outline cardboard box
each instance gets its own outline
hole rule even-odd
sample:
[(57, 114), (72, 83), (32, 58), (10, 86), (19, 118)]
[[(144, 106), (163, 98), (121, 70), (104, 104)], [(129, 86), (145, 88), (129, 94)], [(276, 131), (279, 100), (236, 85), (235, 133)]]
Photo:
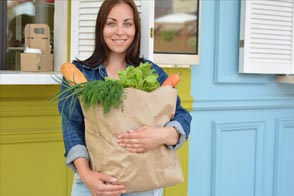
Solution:
[(22, 52), (21, 55), (21, 71), (45, 72), (47, 72), (53, 71), (53, 54), (51, 54), (50, 41), (50, 30), (48, 25), (44, 24), (27, 24), (24, 31), (25, 37), (25, 47), (29, 48), (30, 49), (39, 49), (41, 50), (41, 54), (35, 53), (26, 53), (26, 49), (23, 54)]
[(53, 59), (53, 55), (51, 54), (41, 54), (25, 53), (21, 53), (21, 71), (25, 71), (40, 72), (49, 72), (53, 71), (53, 67), (52, 65)]

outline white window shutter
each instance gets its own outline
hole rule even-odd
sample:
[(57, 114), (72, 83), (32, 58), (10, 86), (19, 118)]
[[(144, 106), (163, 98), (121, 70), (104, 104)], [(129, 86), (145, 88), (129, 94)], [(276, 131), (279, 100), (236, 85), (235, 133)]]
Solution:
[(241, 1), (241, 18), (240, 41), (240, 53), (239, 72), (244, 73), (278, 74), (294, 74), (294, 0), (251, 0), (249, 1)]
[[(95, 32), (96, 18), (99, 10), (103, 1), (104, 0), (72, 0), (71, 19), (71, 60), (77, 58), (81, 60), (85, 60), (91, 56), (94, 50), (95, 44)], [(146, 9), (142, 8), (142, 5), (144, 5), (150, 0), (134, 0), (141, 15), (147, 16), (146, 11), (150, 8)], [(150, 41), (143, 36), (147, 36), (146, 32), (145, 34), (142, 34), (142, 39), (145, 43), (141, 43), (141, 51), (146, 52), (148, 57), (148, 51), (149, 45)], [(142, 25), (145, 29), (147, 25), (152, 25), (146, 23), (142, 20)], [(147, 56), (143, 54), (145, 58)]]

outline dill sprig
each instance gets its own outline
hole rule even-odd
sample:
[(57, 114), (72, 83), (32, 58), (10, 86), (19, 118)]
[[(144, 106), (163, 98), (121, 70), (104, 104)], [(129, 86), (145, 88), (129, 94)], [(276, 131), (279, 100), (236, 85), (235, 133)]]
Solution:
[(108, 114), (111, 108), (121, 108), (122, 110), (124, 88), (120, 81), (111, 79), (106, 77), (105, 81), (97, 80), (96, 80), (86, 83), (83, 87), (80, 97), (84, 107), (86, 110), (92, 107), (97, 104), (102, 105), (103, 107), (103, 111), (105, 115)]
[(111, 108), (123, 109), (124, 87), (122, 83), (118, 80), (116, 80), (106, 77), (105, 81), (99, 80), (95, 80), (79, 84), (71, 84), (67, 81), (60, 78), (52, 78), (65, 87), (63, 91), (54, 96), (50, 101), (54, 101), (58, 100), (63, 102), (62, 110), (64, 110), (66, 102), (70, 104), (67, 107), (65, 112), (71, 114), (73, 111), (78, 98), (79, 98), (85, 110), (87, 110), (97, 104), (102, 105), (104, 115), (107, 115), (110, 111)]

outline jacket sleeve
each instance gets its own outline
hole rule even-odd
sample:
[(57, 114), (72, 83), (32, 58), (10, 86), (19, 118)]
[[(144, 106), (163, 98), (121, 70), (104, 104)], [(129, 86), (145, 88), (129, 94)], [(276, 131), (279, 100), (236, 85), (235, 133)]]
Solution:
[(83, 157), (89, 160), (89, 156), (85, 144), (85, 137), (84, 118), (80, 104), (80, 103), (76, 96), (73, 96), (67, 99), (71, 92), (66, 92), (67, 88), (65, 84), (65, 79), (63, 79), (63, 83), (61, 86), (61, 92), (62, 94), (59, 99), (58, 108), (61, 116), (63, 136), (64, 143), (65, 147), (65, 151), (66, 163), (71, 169), (75, 171), (76, 169), (74, 166), (73, 161), (79, 157)]
[[(178, 144), (177, 144), (173, 146), (169, 146), (169, 148), (173, 149), (177, 149), (182, 146), (185, 141), (187, 140), (190, 133), (190, 125), (192, 120), (192, 116), (190, 114), (181, 104), (181, 100), (179, 96), (177, 98), (175, 115), (173, 119), (170, 120), (172, 121), (167, 122), (165, 126), (171, 126), (175, 128), (178, 132), (180, 134), (180, 138), (179, 139)], [(161, 85), (168, 76), (166, 72), (156, 64), (153, 64), (152, 67), (156, 72), (159, 75), (158, 80)]]

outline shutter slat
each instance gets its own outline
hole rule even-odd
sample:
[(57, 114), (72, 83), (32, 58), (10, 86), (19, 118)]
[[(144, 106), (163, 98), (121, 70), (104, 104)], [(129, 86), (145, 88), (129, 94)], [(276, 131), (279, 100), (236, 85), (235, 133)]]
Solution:
[(290, 62), (291, 56), (292, 55), (288, 55), (284, 54), (286, 55), (270, 54), (261, 54), (253, 53), (252, 55), (251, 53), (252, 60), (257, 59), (264, 59), (266, 63), (267, 62), (271, 62), (268, 60), (273, 59), (280, 59), (289, 60)]
[(253, 6), (258, 5), (272, 6), (279, 7), (292, 7), (293, 3), (293, 1), (292, 0), (288, 1), (284, 1), (270, 0), (250, 0), (253, 2), (251, 2)]
[(278, 59), (269, 57), (268, 58), (262, 59), (253, 59), (252, 58), (251, 63), (262, 64), (266, 63), (271, 62), (274, 64), (278, 65), (280, 64), (291, 63), (291, 61), (282, 59)]
[(97, 16), (99, 9), (97, 8), (83, 8), (85, 9), (80, 9), (80, 14), (83, 15), (96, 15)]
[(292, 24), (291, 22), (293, 21), (276, 21), (264, 19), (256, 19), (252, 18), (251, 23), (251, 24), (255, 24), (266, 25), (270, 26), (285, 27), (283, 26), (289, 27), (290, 25), (290, 28)]
[(96, 1), (92, 2), (90, 1), (88, 2), (81, 2), (80, 7), (81, 8), (95, 8), (99, 9), (101, 6), (102, 2), (100, 1)]
[(253, 9), (252, 12), (254, 14), (260, 15), (273, 16), (291, 17), (292, 17), (292, 10), (288, 11), (284, 11), (284, 9), (269, 10), (257, 9)]
[(80, 26), (83, 27), (95, 27), (96, 21), (94, 20), (81, 20), (80, 22)]
[(281, 21), (292, 22), (292, 19), (289, 17), (278, 16), (268, 15), (259, 15), (255, 14), (255, 16), (253, 13), (252, 18), (253, 19), (259, 19), (273, 21)]
[(292, 48), (291, 45), (283, 45), (265, 44), (253, 43), (251, 44), (255, 46), (252, 46), (252, 49), (269, 49), (284, 50), (290, 50), (290, 53)]
[(282, 40), (266, 39), (258, 39), (252, 38), (250, 42), (252, 44), (266, 44), (270, 46), (271, 45), (275, 46), (276, 45), (282, 45), (280, 46), (286, 45), (291, 46), (292, 44), (292, 42), (288, 40)]
[(268, 10), (279, 11), (283, 13), (284, 12), (290, 12), (290, 13), (292, 12), (292, 8), (287, 6), (288, 7), (275, 6), (267, 5), (255, 4), (254, 7), (254, 9), (263, 10)]
[(90, 39), (94, 40), (95, 38), (95, 34), (93, 33), (80, 33), (80, 34), (79, 38), (82, 40), (85, 39), (89, 39), (92, 40)]
[(79, 19), (81, 20), (79, 21), (95, 21), (96, 23), (96, 17), (98, 16), (94, 15), (81, 15)]
[(288, 26), (280, 26), (274, 25), (258, 24), (252, 24), (252, 28), (255, 29), (261, 29), (270, 30), (285, 31), (290, 32), (291, 35), (292, 28)]
[(80, 27), (79, 32), (82, 33), (94, 33), (95, 32), (95, 28), (93, 27)]
[(276, 36), (284, 36), (288, 39), (291, 39), (292, 31), (280, 31), (270, 30), (270, 26), (268, 29), (256, 29), (252, 28), (252, 33), (255, 34), (271, 35)]
[(289, 37), (285, 36), (274, 35), (264, 34), (251, 34), (251, 38), (260, 39), (264, 39), (275, 40), (279, 40), (290, 41), (292, 44), (292, 41), (290, 37), (288, 36)]
[(271, 54), (269, 55), (276, 54), (287, 55), (291, 55), (291, 49), (289, 50), (283, 48), (274, 50), (275, 49), (261, 48), (256, 48), (256, 46), (254, 47), (252, 47), (250, 52), (253, 54)]

